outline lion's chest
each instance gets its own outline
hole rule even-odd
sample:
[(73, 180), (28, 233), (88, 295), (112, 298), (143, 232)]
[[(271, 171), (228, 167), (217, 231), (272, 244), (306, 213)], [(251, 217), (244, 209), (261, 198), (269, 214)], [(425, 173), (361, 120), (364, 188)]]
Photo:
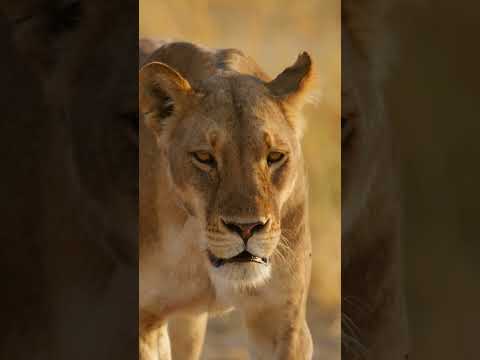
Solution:
[(158, 240), (150, 249), (143, 254), (140, 263), (140, 295), (140, 308), (166, 317), (171, 313), (183, 310), (191, 310), (208, 306), (209, 299), (213, 296), (211, 292), (211, 286), (207, 270), (205, 257), (201, 249), (201, 237), (202, 231), (194, 220), (190, 219), (182, 225), (167, 225), (163, 227)]

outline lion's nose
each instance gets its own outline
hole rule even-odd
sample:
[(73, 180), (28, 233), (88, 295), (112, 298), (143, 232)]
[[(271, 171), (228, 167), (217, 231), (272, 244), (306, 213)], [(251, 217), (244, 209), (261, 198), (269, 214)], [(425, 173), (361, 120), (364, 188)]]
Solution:
[(253, 222), (245, 223), (233, 222), (222, 219), (222, 222), (225, 227), (232, 232), (237, 233), (243, 240), (246, 244), (253, 234), (259, 232), (265, 228), (269, 221), (269, 220)]

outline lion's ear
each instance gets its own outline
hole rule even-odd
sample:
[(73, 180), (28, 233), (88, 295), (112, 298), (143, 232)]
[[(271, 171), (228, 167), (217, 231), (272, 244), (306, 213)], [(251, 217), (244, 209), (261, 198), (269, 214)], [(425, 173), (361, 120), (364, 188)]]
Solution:
[(182, 112), (187, 108), (193, 91), (188, 81), (175, 70), (166, 64), (158, 62), (151, 62), (142, 67), (139, 73), (139, 108), (141, 113), (144, 117), (146, 124), (154, 130), (160, 132), (166, 119), (172, 116), (181, 116)]
[(300, 108), (304, 105), (308, 98), (308, 91), (313, 81), (313, 69), (311, 57), (307, 52), (303, 52), (298, 57), (295, 63), (291, 66), (287, 68), (274, 79), (266, 85), (274, 95), (289, 105)]

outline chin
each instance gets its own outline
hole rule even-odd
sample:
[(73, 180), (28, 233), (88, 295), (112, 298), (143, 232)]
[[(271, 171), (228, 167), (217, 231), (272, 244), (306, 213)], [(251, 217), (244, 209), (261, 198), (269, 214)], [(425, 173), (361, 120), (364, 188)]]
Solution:
[(245, 263), (228, 263), (218, 267), (210, 266), (209, 273), (210, 273), (210, 277), (217, 291), (222, 292), (222, 290), (228, 290), (226, 291), (248, 289), (261, 287), (270, 279), (271, 273), (271, 263), (263, 264), (252, 262), (247, 262)]

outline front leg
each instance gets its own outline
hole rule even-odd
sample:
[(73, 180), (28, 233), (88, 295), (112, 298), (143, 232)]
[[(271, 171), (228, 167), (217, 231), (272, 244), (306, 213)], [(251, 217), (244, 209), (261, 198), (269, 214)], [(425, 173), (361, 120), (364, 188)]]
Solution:
[(158, 321), (152, 317), (142, 314), (140, 315), (139, 334), (139, 360), (171, 360), (171, 353), (169, 336), (167, 329), (167, 323)]
[(311, 266), (310, 247), (296, 248), (297, 256), (290, 259), (290, 264), (286, 264), (280, 258), (273, 262), (272, 277), (265, 287), (253, 291), (243, 303), (242, 309), (245, 316), (249, 337), (251, 358), (257, 360), (311, 360), (313, 355), (313, 343), (306, 319), (306, 308), (308, 289), (310, 282)]
[(303, 300), (299, 301), (287, 300), (284, 305), (279, 305), (270, 307), (266, 304), (256, 309), (251, 309), (246, 311), (246, 320), (248, 331), (250, 345), (251, 358), (257, 360), (308, 360), (312, 359), (313, 353), (313, 346), (310, 332), (305, 317), (305, 304)]
[(179, 315), (169, 319), (169, 331), (171, 346), (173, 360), (198, 360), (200, 357), (205, 336), (208, 317), (208, 313), (204, 313), (199, 315)]
[(241, 307), (245, 316), (249, 337), (251, 358), (257, 360), (311, 360), (313, 356), (313, 344), (309, 328), (306, 319), (306, 306), (311, 273), (311, 249), (309, 236), (306, 234), (299, 237), (292, 248), (292, 252), (289, 257), (278, 257), (272, 259), (272, 277), (263, 288), (253, 290)]

